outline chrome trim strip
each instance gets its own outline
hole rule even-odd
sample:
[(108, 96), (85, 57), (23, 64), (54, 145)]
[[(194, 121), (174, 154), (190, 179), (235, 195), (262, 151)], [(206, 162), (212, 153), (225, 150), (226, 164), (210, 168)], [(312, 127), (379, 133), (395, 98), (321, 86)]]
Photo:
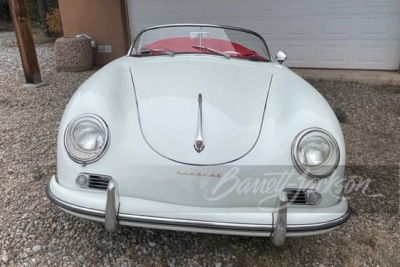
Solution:
[(198, 97), (198, 130), (197, 137), (195, 141), (194, 147), (195, 149), (198, 153), (202, 152), (205, 147), (204, 144), (202, 132), (202, 94), (199, 94)]
[[(248, 224), (240, 223), (220, 222), (206, 221), (183, 219), (167, 218), (147, 216), (140, 215), (122, 214), (120, 212), (117, 218), (119, 222), (124, 221), (151, 223), (163, 225), (184, 226), (205, 228), (243, 231), (244, 230), (258, 232), (262, 231), (267, 232), (273, 232), (273, 226), (268, 224), (263, 225), (259, 224)], [(344, 215), (337, 219), (321, 223), (302, 225), (304, 224), (297, 224), (287, 225), (287, 232), (307, 232), (321, 230), (325, 230), (336, 227), (346, 222), (350, 218), (351, 213), (349, 208)], [(100, 218), (105, 218), (105, 212), (101, 210), (90, 209), (72, 204), (64, 201), (56, 197), (50, 190), (50, 183), (46, 188), (46, 193), (48, 197), (53, 203), (66, 210), (80, 214)]]
[(119, 205), (119, 201), (117, 201), (116, 194), (116, 190), (117, 182), (113, 180), (110, 180), (107, 189), (107, 197), (105, 210), (105, 227), (108, 232), (113, 232), (117, 229), (118, 225), (117, 216), (118, 216), (117, 212), (117, 208)]
[(45, 191), (48, 198), (55, 204), (61, 208), (67, 210), (85, 215), (96, 217), (100, 218), (105, 216), (105, 212), (103, 210), (99, 210), (90, 208), (87, 208), (69, 203), (58, 198), (51, 192), (50, 187), (50, 182), (47, 186)]
[(127, 54), (125, 55), (129, 57), (130, 56), (131, 56), (134, 46), (132, 44), (129, 49)]
[(204, 228), (221, 229), (243, 231), (255, 231), (270, 232), (273, 230), (273, 226), (268, 224), (254, 224), (238, 223), (226, 222), (206, 221), (185, 219), (181, 219), (161, 217), (157, 217), (138, 215), (123, 214), (119, 214), (119, 221), (132, 221), (146, 223), (167, 225), (176, 226), (197, 227)]
[(285, 241), (286, 237), (287, 227), (287, 214), (288, 200), (288, 196), (286, 192), (282, 191), (279, 195), (277, 200), (278, 202), (278, 213), (274, 231), (273, 232), (271, 236), (271, 241), (274, 246), (278, 247), (283, 245)]

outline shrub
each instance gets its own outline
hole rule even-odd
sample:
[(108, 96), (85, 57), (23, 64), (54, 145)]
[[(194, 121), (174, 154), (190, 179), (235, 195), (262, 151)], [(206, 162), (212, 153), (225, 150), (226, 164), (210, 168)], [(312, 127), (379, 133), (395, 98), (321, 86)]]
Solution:
[(6, 2), (0, 1), (0, 21), (5, 21), (10, 22), (11, 20), (10, 10), (9, 7), (8, 2)]
[(30, 21), (32, 26), (37, 26), (41, 24), (41, 21), (37, 6), (36, 1), (34, 0), (27, 0), (26, 3), (26, 5)]
[(46, 20), (47, 24), (48, 32), (55, 37), (61, 37), (63, 34), (62, 23), (59, 9), (57, 7), (46, 14)]

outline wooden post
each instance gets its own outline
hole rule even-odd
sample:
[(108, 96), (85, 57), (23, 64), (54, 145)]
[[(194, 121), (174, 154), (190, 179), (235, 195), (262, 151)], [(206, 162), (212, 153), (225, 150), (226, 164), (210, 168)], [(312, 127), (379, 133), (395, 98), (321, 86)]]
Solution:
[(38, 85), (38, 84), (42, 84), (42, 81), (35, 48), (30, 23), (26, 6), (25, 0), (9, 0), (9, 4), (12, 18), (18, 43), (20, 53), (25, 77), (26, 83)]

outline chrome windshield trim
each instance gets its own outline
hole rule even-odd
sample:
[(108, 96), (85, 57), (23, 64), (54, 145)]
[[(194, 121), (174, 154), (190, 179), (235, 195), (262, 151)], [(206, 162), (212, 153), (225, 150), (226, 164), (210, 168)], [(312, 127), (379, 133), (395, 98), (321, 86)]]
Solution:
[(132, 51), (137, 41), (142, 34), (147, 31), (161, 28), (174, 27), (204, 27), (221, 28), (231, 30), (235, 30), (245, 32), (254, 35), (260, 39), (264, 45), (267, 53), (268, 58), (267, 61), (270, 62), (275, 62), (273, 57), (272, 57), (268, 46), (264, 38), (258, 33), (254, 31), (238, 27), (229, 26), (225, 25), (211, 24), (164, 24), (166, 25), (161, 25), (149, 27), (142, 30), (137, 34), (127, 54), (127, 56), (132, 56)]
[[(120, 223), (124, 221), (131, 222), (139, 222), (151, 224), (195, 227), (215, 229), (221, 229), (242, 231), (244, 230), (256, 232), (272, 232), (274, 229), (273, 225), (269, 224), (253, 224), (241, 223), (223, 222), (207, 221), (184, 219), (180, 219), (164, 217), (158, 217), (139, 215), (119, 213), (117, 218)], [(331, 229), (336, 227), (346, 222), (351, 216), (350, 208), (348, 208), (347, 212), (339, 218), (330, 221), (312, 224), (287, 224), (287, 232), (306, 232)], [(72, 204), (64, 201), (56, 197), (50, 190), (50, 184), (46, 188), (46, 193), (49, 199), (55, 204), (68, 211), (88, 216), (92, 216), (98, 218), (105, 218), (105, 211), (87, 208)]]

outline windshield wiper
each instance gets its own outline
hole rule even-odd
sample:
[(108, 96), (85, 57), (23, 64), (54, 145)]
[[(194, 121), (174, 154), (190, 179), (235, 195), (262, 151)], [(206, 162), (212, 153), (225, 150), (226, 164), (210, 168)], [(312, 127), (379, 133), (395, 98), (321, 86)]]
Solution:
[(193, 48), (204, 49), (218, 54), (223, 56), (227, 59), (230, 59), (231, 56), (227, 54), (214, 49), (206, 46), (196, 45), (192, 45)]
[(143, 48), (139, 51), (141, 55), (142, 54), (150, 54), (152, 52), (161, 53), (166, 54), (172, 57), (174, 56), (174, 53), (170, 51), (168, 51), (165, 49), (155, 49), (157, 48), (151, 49)]

